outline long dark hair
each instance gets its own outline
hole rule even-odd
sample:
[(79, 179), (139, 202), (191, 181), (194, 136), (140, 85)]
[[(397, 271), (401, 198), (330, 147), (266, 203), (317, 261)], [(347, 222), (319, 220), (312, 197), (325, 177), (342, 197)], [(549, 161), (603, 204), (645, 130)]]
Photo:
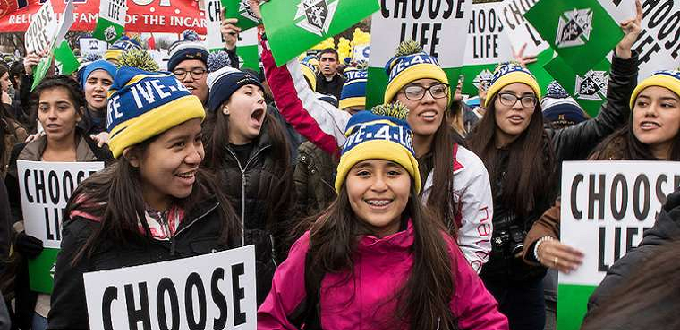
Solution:
[[(632, 111), (628, 124), (615, 132), (600, 143), (591, 154), (590, 159), (605, 160), (658, 160), (652, 153), (648, 144), (640, 142), (633, 132), (633, 128)], [(676, 161), (680, 160), (680, 132), (676, 133), (671, 148), (668, 160)]]
[(501, 200), (494, 200), (494, 203), (501, 203), (511, 209), (517, 216), (524, 216), (534, 210), (538, 203), (538, 198), (542, 199), (552, 194), (555, 182), (555, 157), (552, 144), (544, 129), (542, 112), (539, 102), (535, 106), (529, 126), (524, 130), (516, 140), (507, 146), (508, 156), (507, 166), (499, 163), (499, 154), (496, 145), (497, 124), (495, 102), (498, 97), (497, 93), (490, 101), (488, 110), (467, 138), (468, 145), (483, 161), (488, 171), (492, 190), (496, 197), (498, 178), (506, 170), (502, 185), (503, 189)]
[[(398, 310), (394, 312), (395, 318), (394, 322), (407, 322), (411, 324), (411, 329), (455, 329), (456, 320), (450, 309), (449, 305), (454, 293), (454, 283), (453, 270), (457, 266), (450, 257), (444, 236), (444, 229), (440, 222), (432, 220), (422, 205), (413, 186), (409, 200), (402, 215), (411, 219), (414, 237), (413, 246), (413, 263), (410, 275), (404, 286), (395, 296), (398, 300)], [(317, 296), (321, 281), (326, 273), (353, 270), (353, 259), (360, 236), (370, 233), (363, 222), (356, 217), (351, 207), (346, 189), (344, 185), (336, 200), (313, 225), (310, 231), (310, 246), (308, 254), (308, 263), (305, 281), (310, 289), (307, 294)]]
[(435, 133), (430, 149), (432, 153), (433, 165), (433, 183), (426, 205), (434, 217), (440, 221), (448, 230), (450, 234), (455, 236), (457, 230), (454, 219), (459, 210), (459, 205), (455, 201), (451, 193), (454, 189), (454, 166), (455, 158), (453, 154), (453, 149), (455, 144), (464, 145), (462, 138), (450, 127), (444, 118), (439, 127)]
[[(270, 186), (270, 190), (267, 194), (270, 198), (267, 206), (268, 210), (266, 222), (270, 229), (282, 214), (277, 214), (277, 210), (283, 210), (289, 206), (289, 197), (293, 188), (292, 171), (290, 156), (290, 148), (286, 139), (284, 130), (274, 117), (267, 113), (260, 132), (262, 136), (262, 130), (266, 130), (270, 140), (269, 157), (273, 159), (274, 173), (280, 180), (279, 184)], [(229, 143), (229, 132), (228, 117), (219, 110), (209, 112), (203, 128), (204, 143), (206, 147), (206, 156), (204, 163), (207, 168), (213, 171), (221, 182), (225, 180), (223, 168), (226, 154), (226, 147)]]
[(680, 261), (678, 257), (680, 244), (677, 240), (663, 245), (652, 254), (652, 258), (645, 262), (636, 266), (636, 270), (631, 272), (613, 292), (609, 297), (603, 301), (585, 318), (582, 330), (621, 329), (676, 329), (680, 328), (680, 320), (677, 316), (677, 312), (680, 308), (680, 282), (676, 281), (680, 273)]
[[(86, 179), (75, 191), (67, 204), (64, 213), (66, 219), (75, 210), (83, 211), (101, 219), (101, 224), (75, 256), (71, 263), (75, 264), (85, 256), (91, 256), (102, 239), (108, 238), (122, 244), (144, 237), (151, 237), (149, 226), (145, 216), (145, 206), (142, 193), (140, 189), (141, 181), (139, 169), (134, 167), (125, 157), (121, 157), (114, 164)], [(206, 171), (199, 169), (190, 195), (186, 198), (174, 201), (188, 214), (201, 202), (214, 196), (219, 203), (218, 210), (219, 216), (223, 223), (221, 238), (222, 242), (229, 246), (235, 246), (236, 238), (240, 236), (240, 225), (233, 209), (225, 197), (216, 186), (215, 181)], [(156, 140), (158, 136), (149, 139), (133, 147), (141, 154), (147, 152), (150, 143)], [(145, 232), (144, 236), (140, 233), (139, 225), (140, 221)]]

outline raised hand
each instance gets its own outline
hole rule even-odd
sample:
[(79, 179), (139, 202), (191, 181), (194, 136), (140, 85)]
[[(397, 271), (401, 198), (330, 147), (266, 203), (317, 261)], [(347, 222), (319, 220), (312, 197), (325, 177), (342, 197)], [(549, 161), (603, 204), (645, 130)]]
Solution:
[(636, 0), (635, 4), (636, 6), (636, 16), (619, 24), (624, 32), (624, 36), (621, 41), (617, 44), (616, 49), (616, 55), (621, 58), (627, 59), (632, 57), (632, 48), (634, 44), (637, 40), (641, 32), (641, 28), (643, 15), (642, 6), (640, 0)]

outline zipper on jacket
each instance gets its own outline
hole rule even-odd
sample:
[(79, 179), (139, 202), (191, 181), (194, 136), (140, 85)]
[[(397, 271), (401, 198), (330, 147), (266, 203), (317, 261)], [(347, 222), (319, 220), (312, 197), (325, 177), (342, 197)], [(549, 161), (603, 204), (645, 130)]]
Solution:
[(236, 161), (237, 164), (241, 173), (241, 222), (242, 228), (241, 239), (241, 246), (245, 246), (245, 200), (246, 190), (245, 192), (246, 184), (246, 178), (245, 173), (252, 161), (254, 159), (264, 150), (268, 148), (268, 146), (266, 146), (257, 150), (253, 156), (251, 156), (247, 162), (245, 167), (242, 166), (238, 158), (235, 154), (230, 148), (226, 147), (227, 150)]

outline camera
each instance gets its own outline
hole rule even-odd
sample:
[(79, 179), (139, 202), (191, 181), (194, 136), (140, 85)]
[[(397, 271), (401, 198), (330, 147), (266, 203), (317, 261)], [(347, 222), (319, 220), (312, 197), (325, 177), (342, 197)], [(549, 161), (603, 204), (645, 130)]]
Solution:
[(507, 214), (502, 214), (497, 219), (499, 220), (494, 223), (494, 234), (492, 238), (492, 253), (499, 255), (506, 259), (512, 259), (517, 254), (522, 252), (524, 247), (523, 243), (527, 232), (520, 226), (514, 223), (515, 217)]

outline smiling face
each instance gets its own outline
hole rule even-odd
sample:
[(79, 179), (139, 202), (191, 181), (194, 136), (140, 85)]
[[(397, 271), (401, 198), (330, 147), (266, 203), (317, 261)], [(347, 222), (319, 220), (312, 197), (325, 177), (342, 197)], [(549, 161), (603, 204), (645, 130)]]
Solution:
[(657, 158), (664, 159), (668, 159), (668, 153), (680, 129), (680, 99), (677, 94), (663, 87), (657, 86), (650, 86), (640, 92), (634, 104), (633, 113), (633, 133), (638, 140), (643, 143), (648, 144)]
[(229, 137), (229, 142), (237, 145), (249, 143), (259, 135), (264, 120), (266, 116), (266, 106), (263, 93), (259, 86), (252, 84), (248, 84), (243, 86), (234, 92), (223, 108), (223, 113), (228, 115)]
[[(448, 97), (437, 99), (433, 98), (430, 92), (426, 91), (421, 100), (409, 100), (406, 96), (403, 89), (396, 94), (395, 99), (399, 101), (403, 104), (410, 110), (407, 118), (407, 122), (411, 127), (414, 135), (426, 137), (434, 135), (443, 120), (448, 101)], [(438, 80), (427, 78), (416, 80), (407, 85), (419, 85), (424, 88), (428, 88), (433, 85), (440, 84)]]
[(131, 149), (132, 155), (125, 153), (131, 164), (139, 170), (144, 201), (153, 208), (160, 211), (167, 209), (173, 199), (180, 199), (188, 197), (191, 193), (196, 177), (196, 173), (205, 154), (201, 140), (201, 120), (196, 118), (187, 121), (166, 131), (149, 144), (145, 151), (141, 155), (133, 154), (136, 152)]
[[(497, 125), (496, 135), (497, 137), (497, 144), (502, 145), (512, 142), (524, 132), (531, 122), (531, 118), (535, 108), (535, 101), (533, 106), (522, 106), (528, 101), (524, 101), (520, 98), (536, 98), (535, 94), (532, 89), (528, 85), (521, 83), (513, 83), (504, 87), (498, 92), (494, 103), (495, 111), (495, 117)], [(509, 105), (515, 98), (516, 100), (513, 105)]]
[[(208, 98), (208, 94), (209, 90), (207, 82), (207, 67), (201, 60), (195, 59), (189, 59), (181, 62), (175, 67), (173, 71), (176, 76), (189, 91), (200, 99), (201, 103), (205, 104)], [(178, 75), (177, 73), (182, 73), (182, 75)]]
[(74, 139), (75, 128), (81, 117), (79, 113), (75, 108), (70, 96), (69, 91), (63, 87), (56, 87), (40, 92), (37, 111), (38, 119), (44, 129), (48, 139), (54, 141), (62, 141), (65, 139)]
[(113, 82), (113, 78), (103, 69), (99, 69), (93, 71), (88, 77), (85, 83), (84, 90), (87, 103), (90, 108), (94, 110), (102, 110), (106, 108), (107, 104), (107, 92)]
[(401, 166), (393, 162), (385, 160), (364, 160), (354, 165), (347, 175), (345, 182), (346, 191), (348, 195), (350, 204), (355, 215), (369, 227), (376, 236), (383, 237), (396, 233), (400, 226), (401, 216), (409, 199), (412, 181), (408, 172)]

